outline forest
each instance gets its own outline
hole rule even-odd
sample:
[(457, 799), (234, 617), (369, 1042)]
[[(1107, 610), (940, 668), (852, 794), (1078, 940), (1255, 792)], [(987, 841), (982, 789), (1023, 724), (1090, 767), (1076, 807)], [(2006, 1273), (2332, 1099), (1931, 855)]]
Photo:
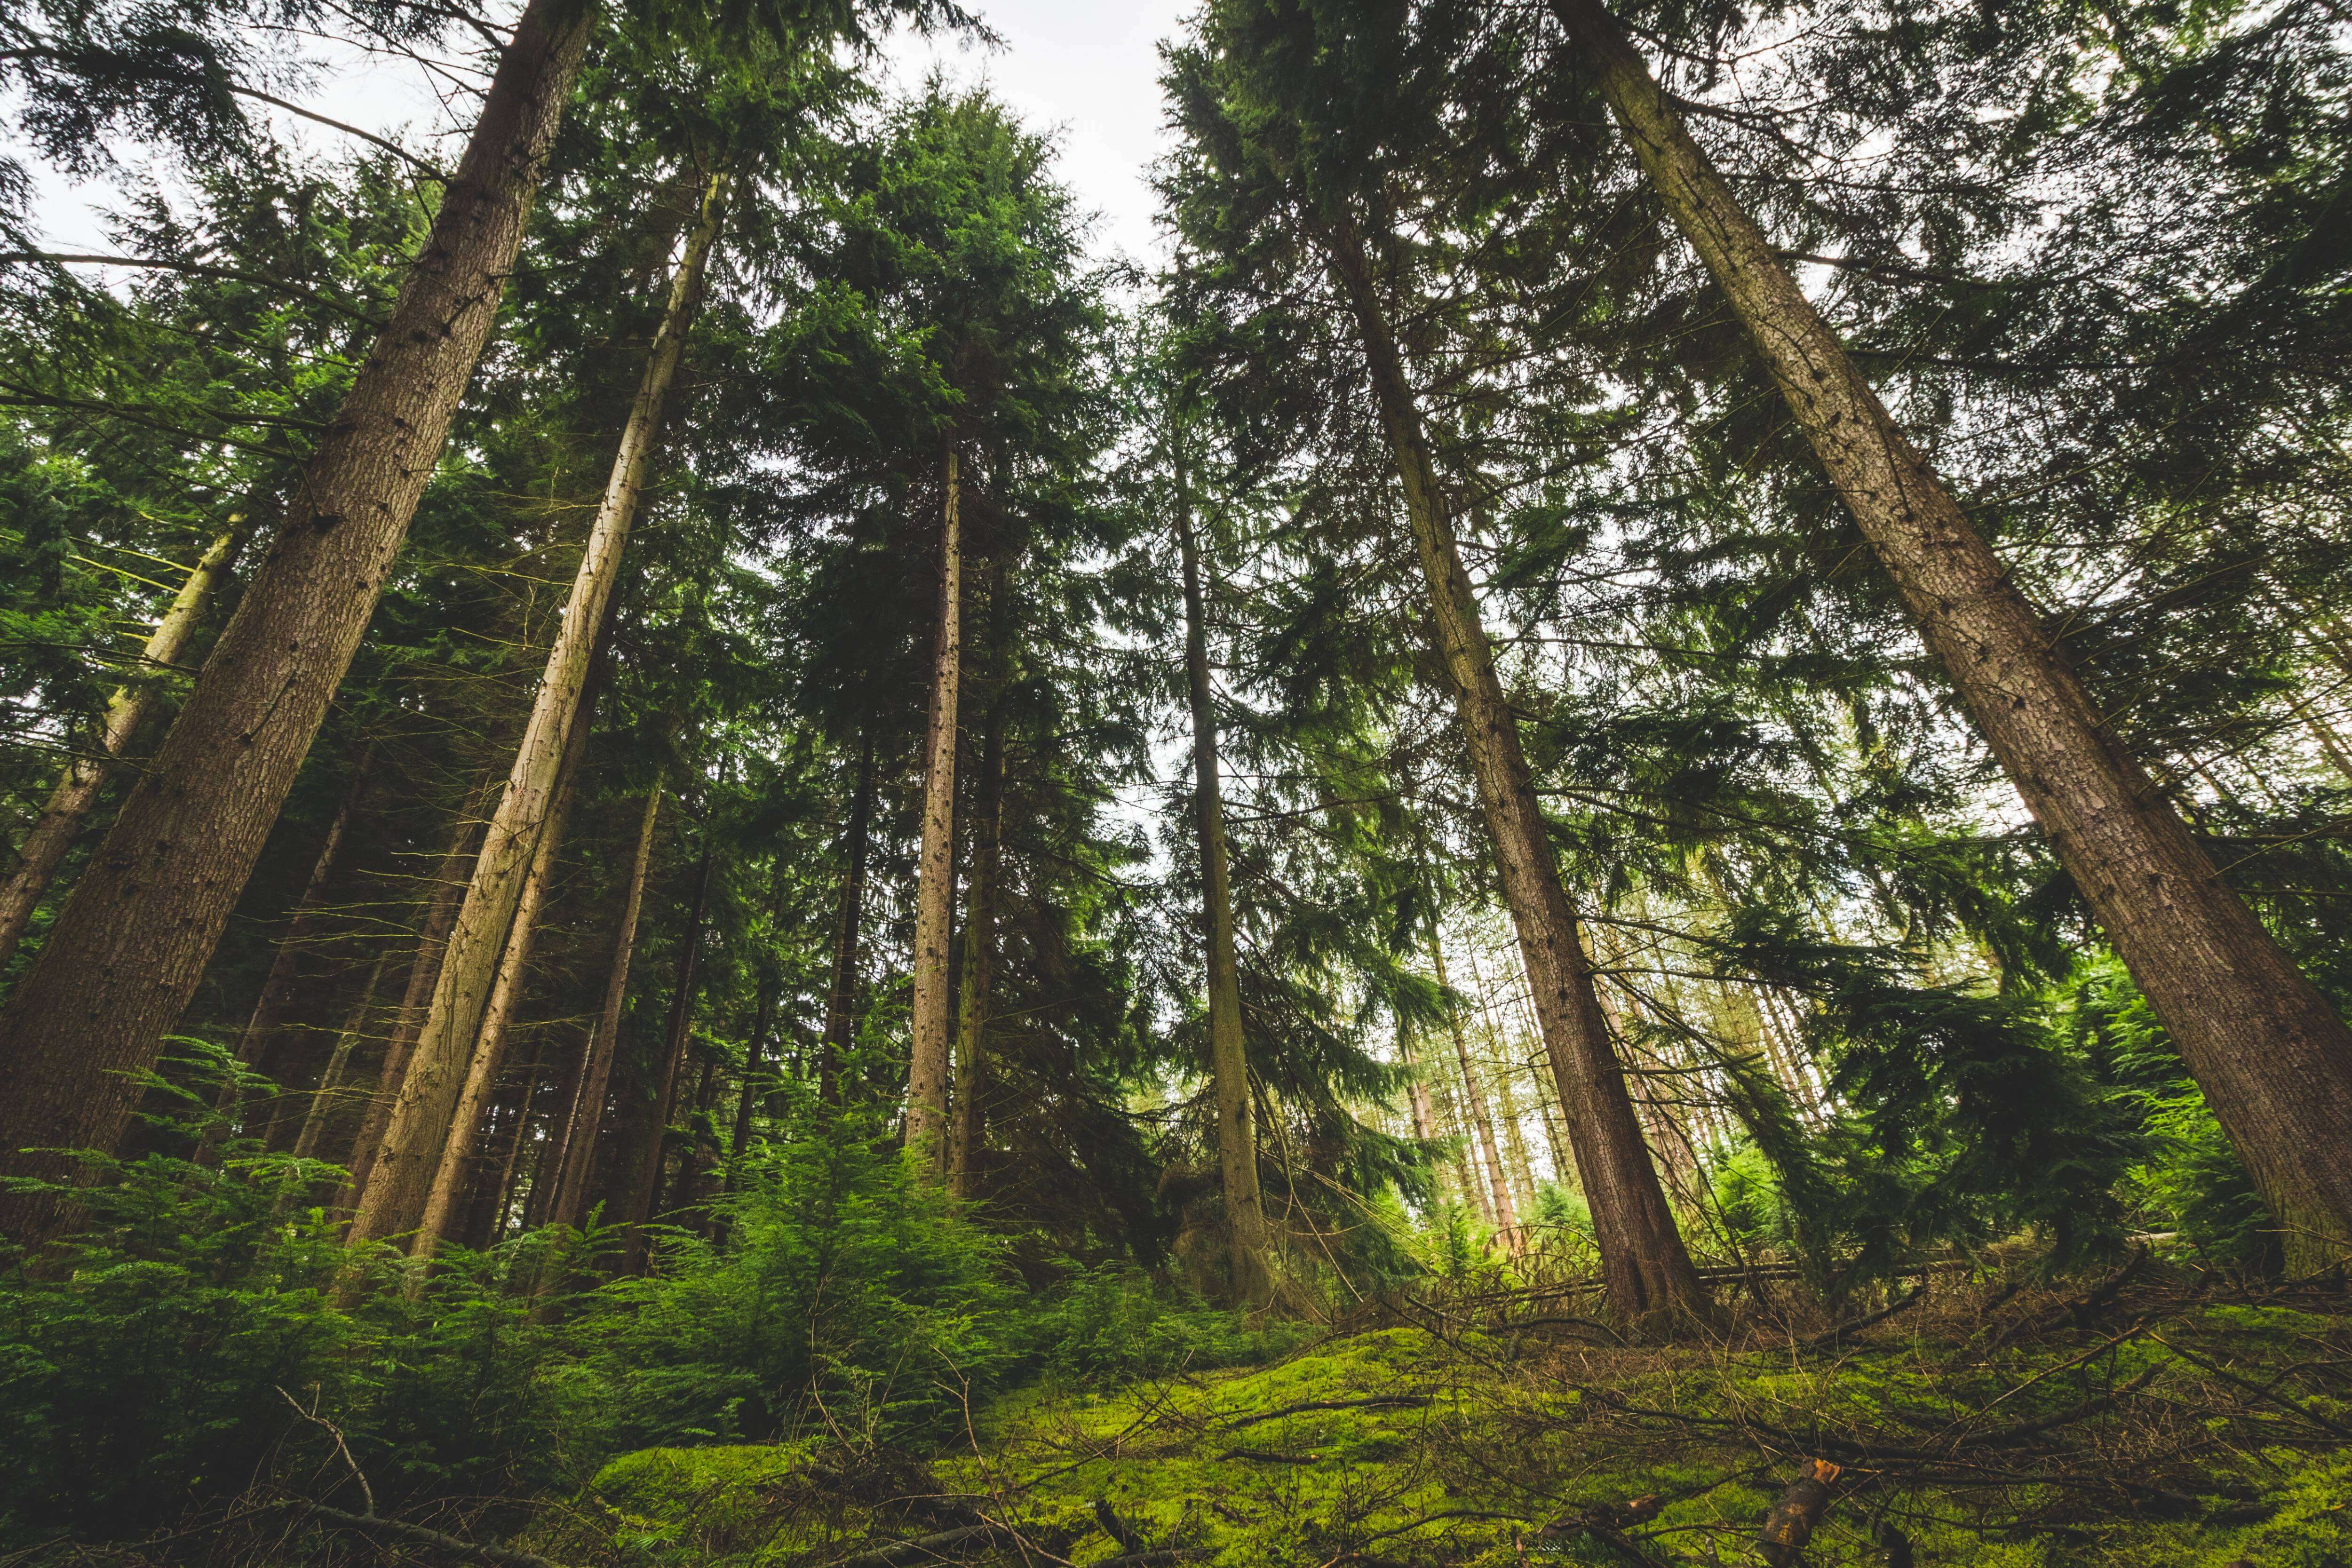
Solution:
[[(984, 0), (11, 0), (0, 43), (0, 1568), (1358, 1568), (2352, 1566), (2352, 7), (2319, 0), (1202, 0), (1158, 47), (1151, 253), (1106, 247), (1056, 130), (985, 83), (884, 68), (907, 41), (1003, 52)], [(417, 74), (449, 125), (378, 133), (338, 80), (358, 62)], [(58, 190), (102, 212), (103, 246), (50, 237)]]

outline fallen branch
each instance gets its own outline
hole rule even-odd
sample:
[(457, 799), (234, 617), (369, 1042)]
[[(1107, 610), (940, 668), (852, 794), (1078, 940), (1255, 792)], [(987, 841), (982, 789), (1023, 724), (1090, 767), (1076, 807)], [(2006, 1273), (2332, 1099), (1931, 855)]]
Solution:
[(1758, 1535), (1759, 1552), (1772, 1568), (1790, 1568), (1800, 1561), (1803, 1548), (1831, 1505), (1831, 1486), (1842, 1472), (1840, 1467), (1822, 1458), (1811, 1458), (1768, 1515)]
[(1542, 1316), (1498, 1324), (1496, 1331), (1517, 1331), (1532, 1328), (1553, 1326), (1573, 1326), (1592, 1329), (1605, 1335), (1614, 1343), (1623, 1347), (1627, 1342), (1606, 1323), (1595, 1319), (1569, 1314), (1548, 1314)]
[(1927, 1294), (1927, 1287), (1924, 1281), (1890, 1305), (1877, 1311), (1834, 1326), (1805, 1342), (1806, 1350), (1818, 1350), (1829, 1347), (1844, 1336), (1874, 1326), (1916, 1304)]
[[(898, 1568), (935, 1558), (943, 1558), (959, 1549), (989, 1545), (1005, 1532), (989, 1523), (965, 1526), (923, 1537), (897, 1542), (829, 1563), (825, 1568)], [(803, 1563), (814, 1561), (803, 1557)]]
[(1359, 1399), (1306, 1401), (1236, 1418), (1227, 1423), (1230, 1430), (1297, 1414), (1321, 1411), (1349, 1409), (1422, 1407), (1432, 1403), (1429, 1395), (1384, 1395)]
[(1148, 1550), (1148, 1543), (1118, 1516), (1106, 1499), (1097, 1499), (1092, 1506), (1095, 1518), (1103, 1530), (1127, 1554), (1133, 1555)]
[(1319, 1456), (1312, 1453), (1304, 1456), (1281, 1454), (1270, 1451), (1238, 1447), (1223, 1450), (1218, 1457), (1222, 1459), (1243, 1459), (1265, 1463), (1291, 1464), (1308, 1464), (1318, 1462)]
[(331, 1526), (373, 1533), (432, 1548), (454, 1556), (506, 1568), (558, 1568), (551, 1561), (532, 1553), (505, 1548), (478, 1545), (422, 1525), (371, 1515), (361, 1515), (303, 1500), (292, 1500), (281, 1506)]

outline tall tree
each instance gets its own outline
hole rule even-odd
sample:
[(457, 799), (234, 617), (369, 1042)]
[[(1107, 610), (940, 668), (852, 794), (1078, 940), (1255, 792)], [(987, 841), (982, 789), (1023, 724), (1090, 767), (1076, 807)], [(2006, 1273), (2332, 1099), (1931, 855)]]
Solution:
[(942, 452), (938, 604), (922, 776), (921, 843), (917, 875), (913, 967), (912, 1039), (905, 1127), (905, 1142), (927, 1170), (943, 1172), (947, 1152), (950, 1055), (950, 930), (955, 877), (954, 836), (958, 742), (958, 712), (963, 666), (962, 558), (958, 455), (951, 438)]

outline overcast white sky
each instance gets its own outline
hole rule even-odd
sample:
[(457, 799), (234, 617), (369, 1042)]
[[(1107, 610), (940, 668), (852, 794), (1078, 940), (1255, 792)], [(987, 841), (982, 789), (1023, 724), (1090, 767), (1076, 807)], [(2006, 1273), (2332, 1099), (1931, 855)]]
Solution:
[[(1172, 36), (1192, 0), (1135, 0), (1103, 5), (1074, 0), (965, 0), (1003, 40), (1003, 48), (985, 49), (952, 40), (896, 37), (887, 51), (887, 80), (901, 90), (914, 91), (935, 67), (960, 87), (985, 82), (1034, 128), (1056, 133), (1062, 176), (1097, 219), (1094, 248), (1147, 260), (1158, 252), (1145, 169), (1160, 147), (1161, 98), (1157, 83), (1159, 40)], [(433, 95), (425, 72), (413, 63), (346, 54), (296, 99), (309, 108), (381, 134), (400, 132), (415, 145), (437, 132), (450, 138), (444, 155), (454, 158), (462, 128)], [(103, 182), (77, 187), (37, 167), (37, 211), (48, 244), (78, 252), (105, 247), (100, 208), (120, 205), (119, 194)], [(288, 140), (323, 149), (341, 134), (268, 110)], [(520, 7), (488, 5), (493, 14)]]

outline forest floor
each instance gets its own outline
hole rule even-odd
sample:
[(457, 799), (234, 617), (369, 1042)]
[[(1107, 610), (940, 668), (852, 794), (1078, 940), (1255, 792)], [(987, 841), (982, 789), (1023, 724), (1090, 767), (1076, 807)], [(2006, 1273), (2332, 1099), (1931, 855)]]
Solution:
[(2138, 1260), (2104, 1278), (2026, 1287), (1938, 1277), (1889, 1316), (1814, 1335), (1750, 1325), (1673, 1346), (1624, 1345), (1561, 1291), (1371, 1305), (1276, 1363), (1091, 1388), (1031, 1388), (972, 1411), (961, 1443), (921, 1457), (844, 1440), (648, 1450), (613, 1462), (580, 1499), (545, 1509), (514, 1545), (571, 1568), (674, 1563), (892, 1568), (942, 1562), (1308, 1568), (1453, 1564), (1795, 1563), (1758, 1546), (1759, 1527), (1812, 1460), (1836, 1467), (1825, 1512), (1801, 1561), (1814, 1564), (2147, 1565), (2352, 1568), (2352, 1303), (2340, 1279), (2280, 1289), (2200, 1282)]

